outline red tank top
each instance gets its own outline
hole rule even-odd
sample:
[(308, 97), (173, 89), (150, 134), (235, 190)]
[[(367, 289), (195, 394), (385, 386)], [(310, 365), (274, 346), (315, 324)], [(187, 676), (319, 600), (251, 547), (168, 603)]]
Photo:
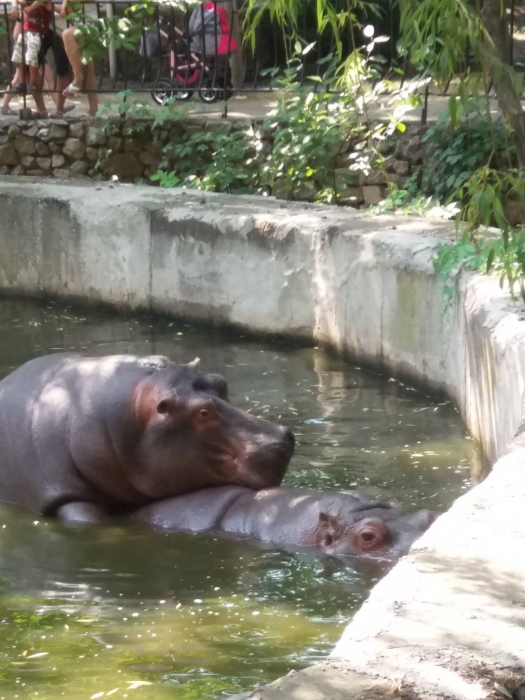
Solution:
[(24, 31), (44, 35), (48, 33), (52, 17), (52, 13), (45, 7), (43, 5), (28, 15), (24, 15), (24, 22), (23, 27)]

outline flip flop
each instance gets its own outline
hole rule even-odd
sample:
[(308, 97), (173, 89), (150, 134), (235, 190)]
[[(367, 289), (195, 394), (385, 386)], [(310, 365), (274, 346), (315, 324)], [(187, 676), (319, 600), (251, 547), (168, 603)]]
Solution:
[(75, 86), (73, 82), (61, 93), (66, 97), (73, 98), (77, 96), (82, 90), (82, 88), (80, 87)]
[(1, 108), (0, 109), (0, 114), (4, 116), (16, 116), (17, 112), (9, 107), (3, 107)]

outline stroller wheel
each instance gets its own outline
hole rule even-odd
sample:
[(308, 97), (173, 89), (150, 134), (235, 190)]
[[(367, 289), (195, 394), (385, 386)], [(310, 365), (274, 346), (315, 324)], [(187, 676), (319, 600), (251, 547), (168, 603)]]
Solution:
[(194, 91), (185, 89), (178, 89), (167, 79), (159, 79), (154, 89), (151, 93), (151, 97), (155, 103), (161, 106), (167, 100), (174, 96), (176, 100), (187, 101), (191, 99)]
[(180, 88), (176, 90), (175, 95), (176, 100), (181, 101), (190, 101), (193, 96), (193, 90), (189, 90), (185, 88)]
[(203, 85), (199, 91), (199, 97), (201, 101), (208, 104), (212, 104), (225, 98), (227, 101), (232, 95), (232, 91), (228, 86), (224, 92), (224, 78), (219, 78), (215, 81), (210, 77)]

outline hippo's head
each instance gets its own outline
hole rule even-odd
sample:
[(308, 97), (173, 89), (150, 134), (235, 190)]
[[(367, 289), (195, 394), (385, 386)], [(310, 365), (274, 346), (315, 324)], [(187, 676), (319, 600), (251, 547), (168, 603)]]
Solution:
[(415, 540), (423, 534), (434, 520), (436, 516), (428, 510), (422, 510), (412, 514), (401, 514), (400, 510), (393, 506), (376, 502), (373, 507), (367, 506), (360, 510), (349, 513), (347, 518), (343, 512), (335, 516), (324, 512), (319, 513), (319, 523), (317, 533), (317, 544), (327, 554), (335, 557), (356, 556), (387, 560), (395, 559), (406, 554)]
[(288, 428), (253, 416), (235, 407), (229, 402), (227, 382), (221, 375), (200, 373), (193, 365), (178, 365), (168, 363), (139, 382), (134, 391), (133, 398), (135, 420), (141, 427), (139, 441), (134, 450), (137, 465), (135, 488), (150, 499), (158, 499), (212, 486), (233, 484), (258, 489), (276, 486), (281, 483), (294, 449), (294, 435)]

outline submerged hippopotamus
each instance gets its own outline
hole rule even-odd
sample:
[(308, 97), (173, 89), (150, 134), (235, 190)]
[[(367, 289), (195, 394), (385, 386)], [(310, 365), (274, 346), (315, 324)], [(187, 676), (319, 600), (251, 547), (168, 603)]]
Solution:
[(198, 531), (217, 529), (230, 534), (255, 538), (265, 542), (291, 547), (316, 547), (326, 554), (334, 557), (357, 556), (391, 559), (404, 555), (415, 540), (423, 534), (436, 517), (430, 511), (422, 510), (413, 514), (404, 514), (395, 506), (375, 500), (355, 491), (341, 492), (321, 492), (291, 488), (271, 488), (255, 492), (246, 488), (226, 486), (206, 489), (152, 504), (140, 509), (134, 513), (134, 519), (163, 529)]
[(200, 373), (194, 363), (179, 366), (166, 357), (154, 356), (141, 358), (127, 355), (99, 357), (60, 353), (35, 359), (23, 365), (0, 382), (0, 501), (18, 504), (38, 513), (76, 521), (98, 521), (119, 512), (128, 511), (152, 501), (207, 487), (232, 484), (258, 489), (280, 484), (293, 452), (294, 436), (289, 429), (255, 417), (229, 404), (226, 380), (219, 375)]

